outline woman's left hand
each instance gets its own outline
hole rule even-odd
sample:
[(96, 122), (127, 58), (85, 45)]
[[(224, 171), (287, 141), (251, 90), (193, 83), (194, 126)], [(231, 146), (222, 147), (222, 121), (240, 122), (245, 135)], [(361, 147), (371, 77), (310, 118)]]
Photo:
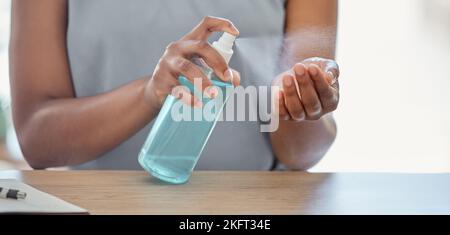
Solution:
[(338, 80), (339, 74), (339, 68), (336, 61), (322, 58), (313, 57), (296, 64), (289, 70), (280, 74), (274, 81), (274, 85), (280, 86), (279, 101), (279, 111), (280, 119), (285, 120), (290, 120), (299, 122), (306, 120), (318, 120), (324, 115), (333, 111), (337, 108), (339, 101), (339, 84)]

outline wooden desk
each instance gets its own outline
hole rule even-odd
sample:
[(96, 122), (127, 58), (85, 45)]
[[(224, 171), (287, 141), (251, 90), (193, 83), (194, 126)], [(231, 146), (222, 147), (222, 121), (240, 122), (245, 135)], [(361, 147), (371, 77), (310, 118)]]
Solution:
[(196, 172), (186, 185), (167, 185), (151, 177), (144, 172), (132, 171), (0, 171), (0, 178), (16, 178), (44, 191), (87, 209), (93, 214), (355, 214), (450, 214), (450, 174), (314, 174), (294, 172)]

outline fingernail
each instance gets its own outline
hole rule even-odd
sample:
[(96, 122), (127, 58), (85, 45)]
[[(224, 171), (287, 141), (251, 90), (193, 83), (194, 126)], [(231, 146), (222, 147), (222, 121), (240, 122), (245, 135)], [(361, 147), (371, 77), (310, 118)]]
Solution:
[(334, 75), (331, 71), (328, 71), (327, 74), (328, 74), (328, 78), (330, 85), (333, 85), (336, 81), (336, 79)]
[(293, 82), (291, 77), (288, 76), (283, 79), (284, 83), (285, 86), (289, 86), (288, 87), (293, 85)]
[(233, 73), (231, 69), (227, 69), (224, 74), (226, 80), (232, 82), (233, 78)]
[(199, 108), (203, 106), (203, 104), (201, 100), (202, 99), (200, 99), (196, 97), (195, 96), (193, 101), (195, 102), (193, 104), (194, 108)]
[(176, 93), (174, 94), (176, 94), (176, 98), (180, 100), (183, 98), (183, 94), (180, 92)]
[(238, 72), (238, 76), (233, 76), (233, 78), (231, 82), (231, 84), (235, 85), (233, 86), (238, 86), (240, 83), (240, 75)]
[(302, 65), (297, 65), (294, 70), (295, 70), (296, 75), (300, 76), (304, 75), (305, 71), (305, 67)]
[(318, 71), (316, 67), (314, 66), (310, 66), (309, 69), (310, 73), (312, 76), (316, 76), (318, 73)]
[(203, 104), (200, 100), (196, 100), (194, 103), (194, 108), (200, 108), (204, 105)]
[(217, 88), (213, 86), (212, 86), (208, 88), (207, 89), (207, 93), (210, 98), (215, 98), (217, 96), (218, 92)]

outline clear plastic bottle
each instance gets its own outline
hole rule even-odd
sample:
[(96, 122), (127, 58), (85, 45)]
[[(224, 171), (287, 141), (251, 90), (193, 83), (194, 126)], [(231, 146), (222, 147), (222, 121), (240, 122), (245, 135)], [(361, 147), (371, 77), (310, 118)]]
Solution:
[[(203, 105), (209, 102), (216, 102), (212, 114), (213, 117), (204, 118), (202, 108), (196, 108), (183, 104), (182, 110), (190, 112), (193, 117), (200, 114), (202, 120), (174, 120), (172, 109), (177, 102), (181, 102), (172, 95), (168, 95), (155, 121), (152, 129), (141, 151), (138, 159), (141, 166), (152, 175), (166, 182), (177, 184), (181, 184), (188, 181), (204, 147), (205, 146), (221, 112), (232, 90), (232, 84), (223, 82), (214, 74), (213, 70), (204, 64), (197, 61), (196, 64), (200, 66), (207, 77), (212, 81), (213, 85), (221, 89), (220, 95), (213, 99), (202, 96)], [(213, 47), (222, 55), (228, 64), (233, 52), (232, 48), (236, 37), (225, 32), (220, 39), (213, 43)], [(181, 75), (178, 79), (180, 83), (196, 93), (193, 84)]]

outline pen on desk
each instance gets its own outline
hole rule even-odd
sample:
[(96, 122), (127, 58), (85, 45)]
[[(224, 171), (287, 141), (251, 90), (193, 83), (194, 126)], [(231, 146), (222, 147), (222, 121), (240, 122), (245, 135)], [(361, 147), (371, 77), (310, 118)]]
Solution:
[(27, 195), (26, 193), (18, 190), (5, 188), (4, 187), (0, 187), (0, 198), (11, 199), (25, 199)]

